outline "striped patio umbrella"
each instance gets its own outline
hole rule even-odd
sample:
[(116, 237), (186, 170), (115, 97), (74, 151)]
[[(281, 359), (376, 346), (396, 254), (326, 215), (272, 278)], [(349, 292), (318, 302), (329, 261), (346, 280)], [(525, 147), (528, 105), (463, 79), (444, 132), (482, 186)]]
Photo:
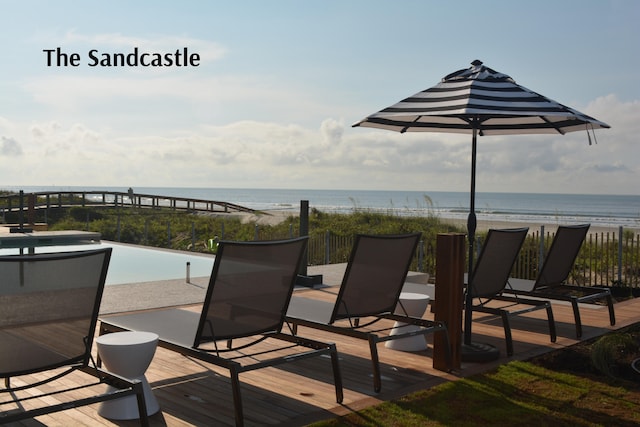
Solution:
[[(467, 133), (472, 135), (472, 151), (470, 205), (467, 224), (469, 248), (468, 272), (472, 271), (476, 224), (475, 205), (475, 187), (477, 136), (494, 135), (556, 133), (562, 135), (568, 132), (585, 130), (591, 145), (591, 132), (595, 141), (594, 129), (611, 127), (606, 124), (578, 111), (543, 96), (516, 83), (510, 76), (496, 71), (475, 60), (470, 68), (457, 71), (446, 76), (436, 85), (369, 116), (351, 126), (356, 127), (370, 127), (402, 132), (432, 132)], [(465, 344), (470, 344), (470, 312), (465, 318)], [(467, 307), (472, 306), (468, 300)]]

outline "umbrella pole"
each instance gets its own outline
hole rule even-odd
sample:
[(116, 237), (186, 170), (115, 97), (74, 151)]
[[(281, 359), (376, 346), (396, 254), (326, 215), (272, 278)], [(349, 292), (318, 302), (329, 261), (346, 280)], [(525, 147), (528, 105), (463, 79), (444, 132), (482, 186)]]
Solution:
[[(465, 297), (464, 336), (461, 352), (461, 360), (465, 362), (487, 362), (495, 360), (499, 358), (499, 350), (490, 344), (471, 342), (472, 328), (472, 307), (473, 299), (468, 282)], [(467, 227), (469, 244), (467, 282), (470, 281), (473, 269), (475, 234), (477, 224), (475, 210), (475, 189), (476, 167), (477, 137), (477, 119), (471, 122), (473, 127), (472, 146), (471, 186), (470, 191), (470, 211), (468, 216)]]
[[(475, 125), (473, 128), (472, 143), (471, 175), (470, 198), (470, 205), (467, 223), (468, 241), (468, 267), (467, 276), (469, 281), (473, 268), (474, 250), (475, 232), (477, 224), (475, 210), (475, 189), (476, 167), (477, 139), (477, 129)], [(465, 316), (464, 339), (464, 345), (471, 345), (471, 328), (472, 312), (471, 307), (473, 298), (472, 298), (468, 285), (465, 300)]]

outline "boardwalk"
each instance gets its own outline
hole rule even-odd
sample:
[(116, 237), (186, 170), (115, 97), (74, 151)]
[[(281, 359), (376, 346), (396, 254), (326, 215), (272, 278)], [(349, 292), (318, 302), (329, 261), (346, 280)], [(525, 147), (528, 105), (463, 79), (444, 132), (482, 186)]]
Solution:
[(34, 220), (29, 218), (34, 216), (36, 211), (77, 206), (112, 207), (130, 207), (156, 209), (161, 208), (190, 212), (224, 213), (241, 212), (252, 213), (256, 210), (239, 205), (227, 202), (191, 198), (143, 194), (132, 192), (94, 191), (66, 191), (52, 192), (37, 192), (24, 194), (21, 202), (19, 194), (6, 195), (0, 196), (0, 209), (7, 212), (26, 210), (26, 222), (34, 224)]
[[(247, 426), (301, 426), (311, 422), (354, 411), (422, 389), (485, 371), (512, 360), (523, 360), (542, 353), (572, 345), (576, 342), (571, 306), (561, 303), (553, 303), (558, 330), (558, 341), (550, 344), (543, 313), (535, 312), (512, 322), (515, 355), (511, 358), (505, 358), (503, 330), (499, 319), (479, 314), (474, 319), (474, 340), (495, 344), (501, 351), (502, 359), (486, 364), (463, 363), (461, 369), (450, 374), (432, 369), (431, 349), (416, 353), (401, 352), (379, 347), (383, 379), (382, 393), (373, 393), (368, 349), (364, 342), (309, 329), (300, 329), (306, 336), (336, 342), (341, 355), (341, 365), (346, 396), (342, 405), (336, 403), (328, 361), (319, 363), (317, 359), (242, 374), (243, 398)], [(146, 375), (161, 406), (161, 411), (151, 417), (151, 426), (233, 426), (233, 407), (229, 381), (225, 371), (159, 348)], [(96, 405), (41, 417), (18, 425), (33, 426), (68, 426), (73, 425), (118, 426), (138, 426), (136, 421), (109, 421), (96, 414)], [(590, 306), (582, 309), (585, 340), (611, 331), (605, 306)], [(618, 323), (614, 328), (620, 328), (640, 321), (640, 298), (615, 304)], [(338, 285), (345, 264), (309, 268), (309, 274), (323, 274), (325, 283)], [(127, 292), (126, 285), (116, 290), (108, 290), (103, 305), (106, 312), (117, 311), (118, 302)], [(296, 292), (323, 299), (330, 298), (335, 289), (330, 287), (319, 290), (301, 289)], [(202, 295), (193, 285), (193, 303)], [(188, 286), (177, 281), (166, 286)], [(206, 283), (206, 278), (198, 278), (194, 283)], [(412, 290), (421, 285), (411, 284)], [(144, 286), (134, 288), (141, 291)], [(424, 317), (432, 316), (428, 311)]]

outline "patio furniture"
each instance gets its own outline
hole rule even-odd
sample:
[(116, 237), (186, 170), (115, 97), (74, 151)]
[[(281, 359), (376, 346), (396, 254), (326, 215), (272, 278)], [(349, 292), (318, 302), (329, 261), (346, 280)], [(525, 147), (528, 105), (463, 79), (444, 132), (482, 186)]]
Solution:
[[(111, 254), (111, 248), (97, 250), (0, 257), (0, 340), (0, 378), (4, 378), (4, 388), (0, 388), (1, 401), (0, 424), (8, 423), (127, 396), (135, 396), (141, 425), (148, 425), (142, 384), (99, 369), (92, 358), (92, 345), (106, 276)], [(74, 372), (85, 372), (94, 378), (79, 386), (70, 386), (65, 377)], [(105, 393), (103, 384), (109, 384), (114, 388)], [(79, 389), (94, 388), (80, 395)], [(32, 374), (38, 374), (34, 381)], [(34, 402), (44, 403), (37, 406)], [(96, 393), (82, 398), (92, 392)]]
[[(106, 369), (111, 372), (132, 380), (138, 380), (143, 384), (147, 414), (151, 415), (159, 411), (159, 405), (144, 374), (154, 356), (158, 341), (158, 335), (150, 332), (127, 331), (99, 336), (96, 340), (99, 356)], [(120, 420), (138, 419), (137, 401), (132, 396), (101, 403), (97, 412), (102, 416), (109, 419)]]
[[(286, 309), (292, 294), (298, 269), (307, 244), (307, 237), (280, 241), (237, 242), (220, 241), (204, 302), (197, 312), (188, 309), (172, 308), (101, 317), (100, 334), (127, 330), (152, 332), (159, 335), (159, 346), (179, 353), (229, 370), (233, 396), (235, 422), (238, 427), (244, 424), (239, 374), (257, 369), (284, 364), (311, 357), (331, 356), (337, 403), (343, 400), (342, 383), (337, 352), (334, 344), (321, 342), (282, 332)], [(268, 339), (271, 346), (259, 345)]]
[(615, 316), (613, 300), (610, 290), (602, 287), (583, 286), (566, 283), (573, 267), (590, 225), (585, 224), (569, 226), (559, 226), (543, 264), (535, 281), (510, 278), (508, 282), (507, 292), (517, 296), (529, 296), (570, 302), (573, 308), (576, 330), (576, 334), (579, 339), (582, 335), (582, 326), (579, 308), (579, 303), (591, 302), (601, 300), (605, 300), (609, 312), (610, 324), (615, 325)]
[[(430, 299), (429, 295), (412, 292), (401, 292), (399, 299), (399, 303), (394, 314), (398, 314), (402, 315), (405, 308), (408, 315), (413, 317), (420, 318), (423, 316), (428, 306)], [(388, 341), (384, 344), (386, 348), (402, 351), (408, 351), (412, 352), (425, 350), (427, 349), (426, 336), (418, 335)], [(414, 325), (409, 325), (396, 321), (390, 335), (395, 335), (403, 330), (408, 331), (419, 331), (421, 327)]]
[[(357, 235), (339, 291), (335, 302), (322, 301), (305, 297), (294, 296), (289, 304), (286, 321), (292, 325), (295, 334), (300, 326), (305, 326), (368, 341), (373, 369), (373, 380), (375, 393), (381, 391), (381, 376), (377, 343), (436, 332), (441, 332), (448, 338), (446, 327), (443, 323), (410, 316), (399, 297), (420, 236), (420, 234), (406, 234), (404, 235)], [(399, 323), (394, 327), (381, 320), (388, 320)], [(397, 306), (401, 314), (395, 314)]]
[[(518, 296), (508, 296), (503, 294), (511, 271), (528, 232), (528, 228), (489, 230), (473, 272), (469, 278), (466, 292), (470, 292), (472, 304), (471, 310), (496, 315), (501, 317), (505, 334), (507, 352), (509, 356), (513, 355), (513, 346), (510, 323), (510, 317), (542, 309), (546, 310), (548, 319), (549, 331), (551, 342), (556, 342), (556, 332), (552, 309), (550, 302), (545, 300), (525, 299)], [(471, 318), (464, 321), (470, 322)]]

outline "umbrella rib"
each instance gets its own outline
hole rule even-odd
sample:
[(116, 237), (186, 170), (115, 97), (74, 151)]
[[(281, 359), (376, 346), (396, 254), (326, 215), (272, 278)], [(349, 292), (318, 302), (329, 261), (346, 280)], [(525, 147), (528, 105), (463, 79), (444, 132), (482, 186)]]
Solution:
[[(410, 125), (408, 125), (404, 127), (400, 130), (400, 133), (404, 133), (409, 129)], [(414, 123), (418, 121), (420, 117), (419, 116), (415, 116), (417, 117), (411, 122)]]
[(543, 116), (539, 116), (542, 120), (550, 125), (560, 134), (564, 136), (566, 132), (556, 126)]

